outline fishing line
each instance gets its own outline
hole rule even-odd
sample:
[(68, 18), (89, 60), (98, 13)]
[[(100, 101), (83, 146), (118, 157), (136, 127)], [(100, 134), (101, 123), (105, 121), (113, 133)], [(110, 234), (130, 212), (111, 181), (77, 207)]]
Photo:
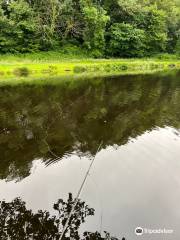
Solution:
[[(95, 179), (91, 174), (89, 174), (89, 178), (91, 181), (93, 185), (93, 186), (96, 190), (96, 194), (99, 202), (100, 212), (100, 226), (99, 230), (100, 234), (102, 233), (103, 217), (103, 203), (100, 193), (100, 189), (99, 185)], [(80, 161), (80, 167), (83, 172), (84, 170), (82, 166), (82, 164), (81, 157), (79, 157)]]
[(75, 201), (70, 213), (67, 220), (62, 232), (61, 236), (60, 236), (59, 240), (62, 240), (63, 237), (67, 228), (71, 217), (75, 209), (77, 204), (82, 191), (87, 179), (87, 178), (89, 175), (91, 169), (95, 160), (96, 156), (99, 151), (101, 147), (103, 142), (101, 142), (92, 161), (91, 162), (87, 171), (84, 178), (79, 190), (75, 199)]

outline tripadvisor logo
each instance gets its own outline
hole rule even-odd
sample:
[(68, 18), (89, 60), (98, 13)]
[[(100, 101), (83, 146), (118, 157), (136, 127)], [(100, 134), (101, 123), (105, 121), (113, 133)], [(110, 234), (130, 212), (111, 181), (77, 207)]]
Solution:
[(137, 227), (135, 230), (135, 234), (138, 236), (139, 236), (143, 235), (143, 229), (141, 227)]
[(173, 234), (174, 230), (170, 229), (164, 229), (166, 228), (162, 229), (152, 229), (144, 228), (144, 229), (141, 227), (137, 227), (135, 230), (135, 234), (138, 236), (140, 236), (144, 234)]

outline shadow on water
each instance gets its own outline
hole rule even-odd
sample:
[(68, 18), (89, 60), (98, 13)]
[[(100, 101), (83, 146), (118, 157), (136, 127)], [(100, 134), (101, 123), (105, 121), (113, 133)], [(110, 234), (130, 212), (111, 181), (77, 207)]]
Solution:
[(75, 152), (79, 156), (94, 156), (99, 142), (103, 140), (103, 148), (110, 146), (120, 146), (125, 144), (131, 139), (141, 135), (145, 132), (157, 127), (172, 126), (176, 128), (180, 128), (180, 114), (179, 110), (180, 92), (179, 71), (173, 74), (159, 75), (145, 75), (120, 77), (74, 81), (63, 82), (57, 86), (46, 85), (44, 86), (5, 86), (0, 88), (0, 178), (8, 180), (19, 180), (24, 178), (30, 174), (33, 159), (43, 159), (46, 165), (52, 164)]
[[(17, 198), (11, 202), (7, 202), (3, 201), (0, 202), (0, 232), (1, 240), (13, 239), (14, 240), (30, 240), (28, 239), (37, 240), (59, 240), (64, 229), (69, 216), (74, 205), (76, 201), (70, 192), (67, 201), (60, 199), (55, 203), (53, 208), (56, 212), (55, 216), (51, 216), (49, 212), (40, 210), (36, 214), (26, 208), (26, 204), (19, 198)], [(64, 240), (72, 239), (77, 240), (81, 239), (84, 240), (101, 240), (105, 239), (110, 240), (119, 240), (116, 238), (112, 238), (108, 232), (104, 232), (103, 236), (98, 232), (93, 233), (91, 232), (84, 232), (81, 237), (79, 231), (80, 225), (85, 222), (85, 219), (89, 216), (94, 216), (94, 209), (89, 207), (86, 203), (78, 199), (75, 209), (70, 219), (67, 227), (65, 232), (61, 239)]]

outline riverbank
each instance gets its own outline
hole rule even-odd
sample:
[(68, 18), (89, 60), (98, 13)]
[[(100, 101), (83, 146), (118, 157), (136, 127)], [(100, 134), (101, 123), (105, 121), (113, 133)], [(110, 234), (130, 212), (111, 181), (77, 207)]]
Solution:
[(82, 54), (81, 55), (61, 53), (55, 52), (46, 52), (42, 53), (38, 53), (19, 55), (0, 55), (0, 80), (24, 77), (30, 77), (34, 78), (54, 76), (68, 76), (86, 74), (93, 74), (97, 75), (108, 74), (115, 74), (140, 73), (148, 72), (153, 71), (159, 71), (171, 69), (180, 69), (180, 59), (173, 55), (164, 57), (154, 58), (132, 59), (94, 59)]

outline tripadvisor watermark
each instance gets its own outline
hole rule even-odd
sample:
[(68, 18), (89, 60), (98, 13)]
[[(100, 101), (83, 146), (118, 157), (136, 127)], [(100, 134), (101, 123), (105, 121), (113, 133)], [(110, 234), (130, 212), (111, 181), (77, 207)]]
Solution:
[(150, 235), (155, 234), (173, 234), (174, 230), (170, 229), (162, 228), (164, 229), (154, 229), (146, 228), (138, 227), (135, 229), (135, 233), (137, 236), (141, 236), (145, 234), (152, 234)]

